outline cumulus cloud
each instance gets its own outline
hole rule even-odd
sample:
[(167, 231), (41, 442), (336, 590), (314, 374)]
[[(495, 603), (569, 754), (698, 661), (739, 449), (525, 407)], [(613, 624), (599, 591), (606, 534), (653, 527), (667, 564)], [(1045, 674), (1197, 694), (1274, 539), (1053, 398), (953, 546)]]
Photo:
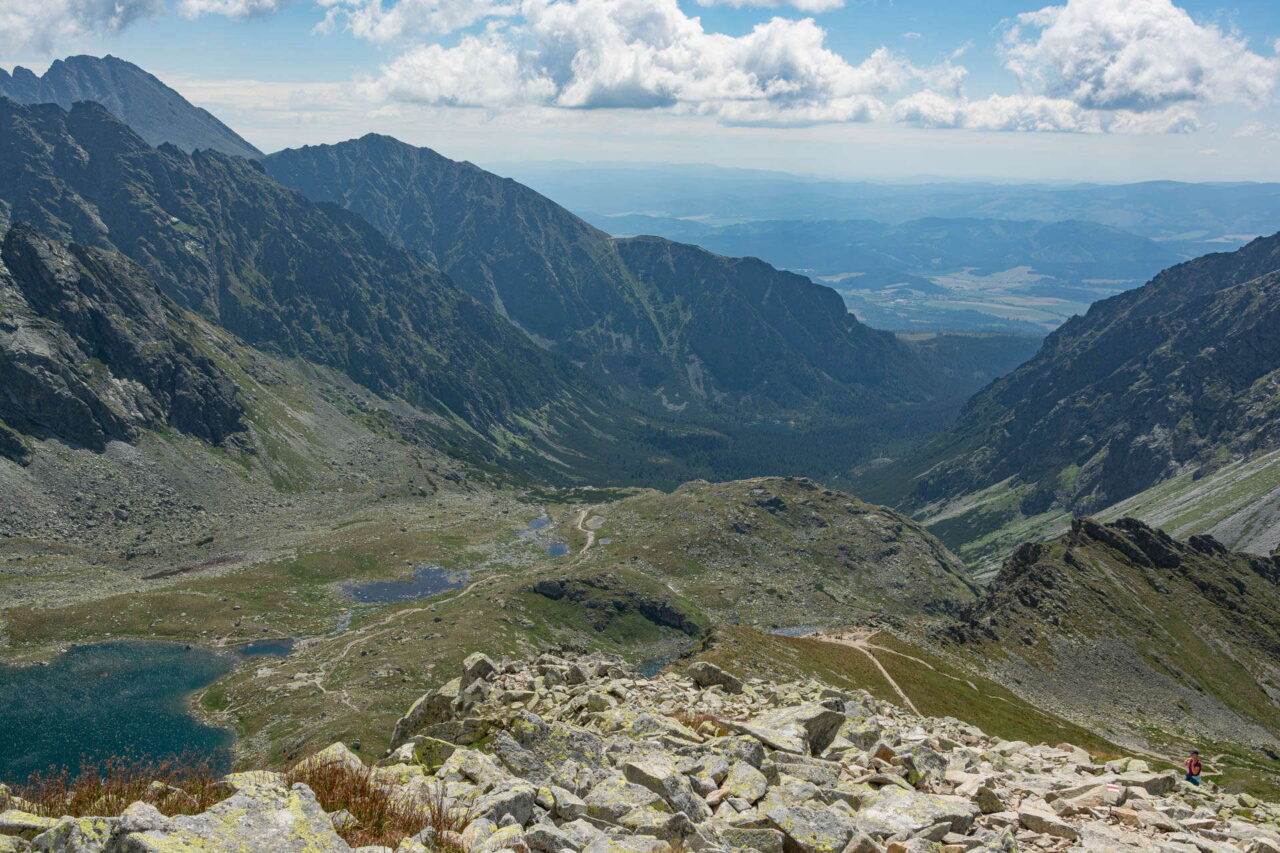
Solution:
[(381, 0), (317, 0), (318, 4), (327, 8), (325, 19), (318, 28), (322, 33), (344, 26), (356, 36), (378, 42), (389, 42), (421, 35), (450, 33), (488, 19), (510, 16), (517, 12), (517, 0), (397, 0), (387, 7)]
[(177, 6), (179, 13), (186, 17), (193, 18), (211, 14), (216, 14), (236, 18), (247, 18), (271, 14), (282, 8), (289, 0), (180, 0)]
[(1280, 73), (1280, 59), (1252, 53), (1242, 39), (1211, 24), (1200, 24), (1169, 0), (1069, 0), (1065, 5), (1051, 6), (1017, 16), (1005, 36), (1002, 51), (1005, 64), (1028, 87), (1054, 99), (1067, 99), (1088, 109), (1142, 112), (1166, 110), (1176, 105), (1238, 103), (1256, 107), (1272, 100)]
[(949, 64), (921, 69), (887, 48), (879, 48), (859, 64), (851, 64), (825, 46), (825, 32), (811, 19), (772, 18), (739, 37), (706, 31), (699, 18), (686, 15), (674, 0), (523, 0), (520, 26), (491, 28), (484, 36), (465, 36), (454, 47), (419, 46), (386, 65), (373, 87), (389, 98), (424, 103), (496, 108), (520, 103), (577, 109), (616, 108), (664, 108), (746, 124), (805, 124), (872, 120), (886, 113), (882, 98), (923, 82), (952, 91), (958, 88), (964, 70)]
[(699, 5), (705, 6), (728, 5), (736, 8), (749, 7), (777, 8), (784, 6), (791, 6), (804, 12), (816, 14), (843, 7), (845, 0), (698, 0)]
[(7, 51), (30, 50), (47, 53), (57, 44), (95, 34), (120, 31), (139, 19), (159, 13), (163, 8), (163, 0), (4, 0), (0, 5), (0, 48)]

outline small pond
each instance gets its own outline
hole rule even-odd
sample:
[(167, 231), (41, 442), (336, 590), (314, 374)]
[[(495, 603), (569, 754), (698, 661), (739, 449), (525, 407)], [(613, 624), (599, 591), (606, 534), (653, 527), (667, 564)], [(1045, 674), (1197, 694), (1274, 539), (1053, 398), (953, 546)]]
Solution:
[(74, 775), (84, 762), (114, 755), (157, 760), (184, 755), (208, 756), (217, 771), (230, 769), (232, 732), (203, 724), (189, 713), (188, 696), (231, 671), (237, 661), (234, 655), (177, 644), (137, 641), (115, 641), (73, 648), (43, 666), (0, 667), (0, 782), (23, 782), (31, 773), (66, 766)]
[(445, 591), (461, 588), (467, 581), (467, 572), (452, 571), (436, 566), (421, 563), (416, 565), (411, 579), (396, 581), (378, 581), (353, 584), (346, 588), (347, 595), (356, 602), (369, 604), (403, 602), (429, 597)]
[(266, 657), (286, 657), (291, 654), (296, 643), (296, 638), (284, 638), (262, 639), (233, 646), (229, 648), (240, 657), (245, 659)]
[(527, 528), (516, 532), (516, 536), (536, 542), (545, 548), (549, 556), (560, 557), (567, 555), (571, 549), (568, 544), (552, 540), (541, 532), (553, 524), (550, 518), (545, 514), (537, 518), (530, 520)]

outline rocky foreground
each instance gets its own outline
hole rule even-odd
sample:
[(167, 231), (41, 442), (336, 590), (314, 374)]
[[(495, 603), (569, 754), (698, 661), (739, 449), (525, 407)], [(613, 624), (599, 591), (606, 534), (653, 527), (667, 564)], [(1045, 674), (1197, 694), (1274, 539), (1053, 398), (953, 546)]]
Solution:
[[(758, 851), (762, 853), (883, 853), (1045, 850), (1280, 853), (1280, 805), (1184, 783), (1174, 771), (1154, 772), (1140, 759), (1100, 762), (1072, 744), (1032, 745), (993, 738), (955, 719), (926, 719), (861, 693), (835, 690), (816, 683), (744, 682), (705, 662), (692, 665), (686, 674), (644, 678), (616, 657), (543, 655), (534, 663), (495, 661), (477, 653), (466, 660), (461, 677), (419, 699), (397, 725), (392, 750), (372, 769), (341, 743), (304, 760), (302, 769), (331, 767), (369, 776), (396, 800), (444, 805), (422, 829), (393, 847), (355, 847), (363, 853), (457, 851), (539, 853), (670, 853), (674, 851)], [(0, 792), (0, 851), (56, 851), (60, 853), (166, 853), (202, 850), (286, 853), (336, 853), (353, 849), (339, 835), (355, 818), (345, 810), (327, 813), (295, 774), (241, 773), (223, 780), (231, 796), (201, 814), (166, 817), (151, 804), (135, 802), (119, 817), (49, 819), (22, 811), (23, 802)]]

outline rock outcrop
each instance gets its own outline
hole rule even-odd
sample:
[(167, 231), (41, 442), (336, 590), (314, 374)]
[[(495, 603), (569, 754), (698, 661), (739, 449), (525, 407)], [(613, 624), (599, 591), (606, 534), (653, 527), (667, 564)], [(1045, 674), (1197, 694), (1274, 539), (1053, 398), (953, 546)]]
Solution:
[[(478, 654), (467, 659), (455, 683), (425, 695), (397, 727), (396, 746), (372, 769), (339, 743), (304, 761), (312, 769), (329, 764), (368, 776), (397, 799), (440, 802), (456, 820), (451, 828), (426, 827), (399, 841), (394, 853), (435, 850), (536, 853), (657, 853), (674, 850), (776, 853), (964, 853), (968, 851), (1158, 851), (1270, 853), (1280, 848), (1280, 805), (1222, 792), (1211, 782), (1193, 788), (1171, 770), (1155, 771), (1143, 760), (1125, 758), (1105, 762), (1070, 744), (1039, 745), (999, 740), (957, 720), (922, 718), (860, 692), (839, 691), (814, 683), (774, 684), (750, 678), (733, 693), (704, 665), (695, 680), (670, 674), (647, 680), (613, 656), (542, 656), (532, 663), (495, 661)], [(254, 773), (229, 776), (230, 797), (199, 815), (168, 817), (139, 802), (117, 817), (54, 819), (11, 808), (0, 815), (0, 850), (100, 853), (210, 849), (326, 853), (351, 849), (334, 833), (353, 819), (346, 811), (325, 816), (307, 786), (287, 783), (278, 774)], [(359, 848), (366, 853), (387, 853), (388, 848)]]
[[(118, 254), (51, 241), (25, 224), (10, 228), (0, 249), (0, 420), (13, 430), (40, 438), (52, 437), (100, 451), (109, 440), (133, 440), (139, 428), (169, 426), (217, 445), (246, 426), (233, 382), (191, 343), (190, 324), (139, 267)], [(0, 436), (0, 455), (23, 462), (27, 450), (20, 440), (6, 442)]]
[(1272, 686), (1280, 674), (1280, 559), (1230, 551), (1208, 535), (1182, 541), (1129, 517), (1110, 524), (1080, 517), (1065, 536), (1046, 542), (1022, 544), (977, 601), (940, 635), (952, 648), (1037, 703), (1087, 726), (1102, 719), (1137, 740), (1144, 725), (1193, 740), (1219, 738), (1271, 750), (1280, 749), (1280, 704)]

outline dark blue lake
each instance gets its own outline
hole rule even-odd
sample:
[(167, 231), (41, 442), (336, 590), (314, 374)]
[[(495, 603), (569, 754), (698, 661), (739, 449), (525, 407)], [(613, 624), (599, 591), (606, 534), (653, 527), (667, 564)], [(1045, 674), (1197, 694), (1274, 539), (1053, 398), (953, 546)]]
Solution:
[(467, 579), (466, 572), (453, 572), (437, 566), (418, 564), (411, 579), (400, 581), (380, 581), (355, 584), (348, 587), (347, 592), (353, 600), (362, 603), (385, 603), (409, 601), (429, 597), (445, 591), (462, 587)]
[(66, 766), (74, 775), (83, 761), (115, 755), (159, 760), (182, 755), (208, 756), (218, 770), (230, 769), (232, 732), (202, 724), (189, 713), (189, 694), (214, 682), (235, 667), (235, 656), (177, 644), (136, 641), (116, 641), (71, 649), (45, 666), (16, 667), (0, 666), (0, 782), (22, 782), (33, 772)]

